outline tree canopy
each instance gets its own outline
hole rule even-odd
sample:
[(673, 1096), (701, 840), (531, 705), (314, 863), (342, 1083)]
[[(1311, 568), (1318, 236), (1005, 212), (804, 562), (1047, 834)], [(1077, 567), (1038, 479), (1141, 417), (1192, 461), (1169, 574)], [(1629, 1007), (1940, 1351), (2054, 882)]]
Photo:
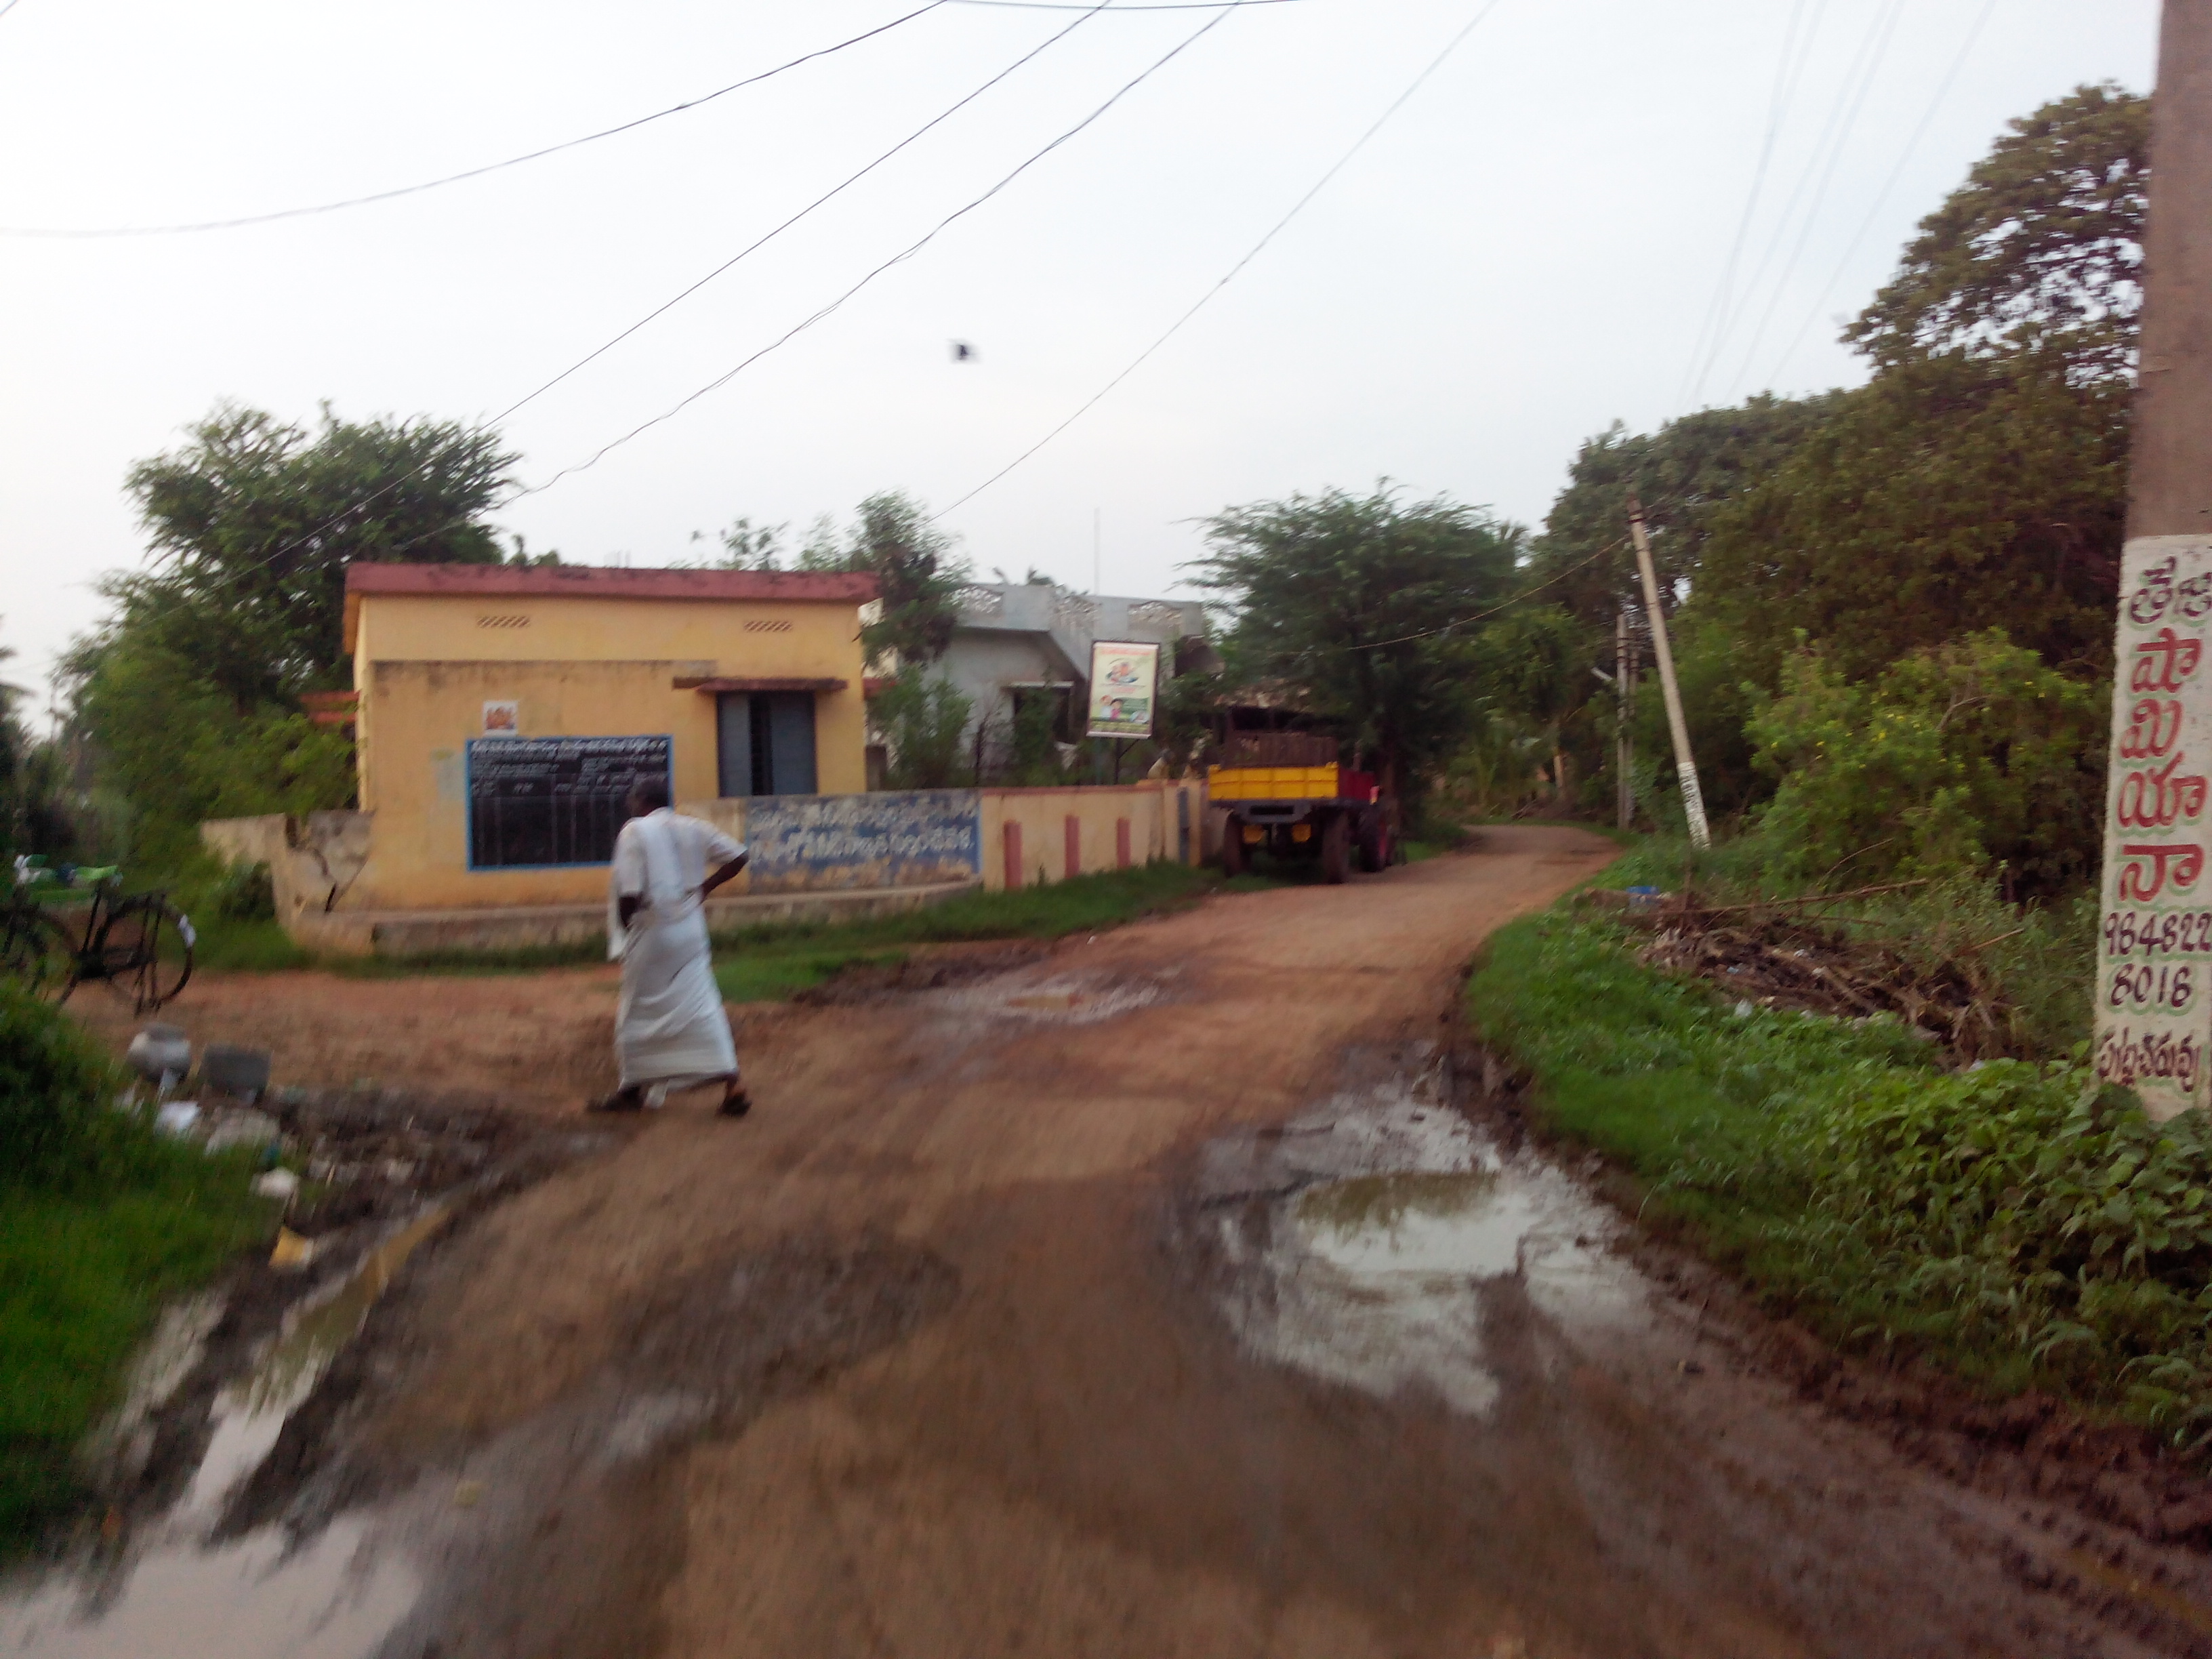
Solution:
[(341, 635), (345, 566), (351, 562), (498, 562), (501, 546), (485, 520), (515, 462), (494, 434), (448, 421), (343, 422), (325, 409), (315, 431), (228, 404), (191, 429), (186, 446), (134, 466), (125, 481), (149, 540), (149, 562), (100, 583), (112, 611), (99, 629), (76, 643), (65, 664), (77, 731), (88, 739), (100, 783), (131, 827), (126, 845), (106, 849), (162, 864), (187, 855), (201, 817), (343, 805), (352, 791), (350, 743), (301, 714), (301, 695), (349, 683)]
[(1316, 711), (1335, 720), (1361, 752), (1373, 757), (1388, 791), (1413, 805), (1431, 774), (1468, 732), (1475, 714), (1468, 628), (1507, 595), (1526, 533), (1480, 509), (1437, 500), (1404, 505), (1387, 485), (1363, 497), (1336, 490), (1229, 508), (1205, 522), (1209, 551), (1194, 563), (1200, 585), (1225, 597), (1236, 617), (1224, 644), (1233, 672), (1243, 678), (1279, 681), (1297, 689)]
[(2123, 380), (2132, 369), (2141, 291), (2142, 242), (2148, 204), (2149, 100), (2109, 84), (2085, 87), (2009, 124), (2009, 131), (1935, 214), (1923, 220), (1897, 272), (1844, 336), (1884, 368), (1941, 352), (1984, 356), (2018, 350), (2057, 355), (2076, 379)]

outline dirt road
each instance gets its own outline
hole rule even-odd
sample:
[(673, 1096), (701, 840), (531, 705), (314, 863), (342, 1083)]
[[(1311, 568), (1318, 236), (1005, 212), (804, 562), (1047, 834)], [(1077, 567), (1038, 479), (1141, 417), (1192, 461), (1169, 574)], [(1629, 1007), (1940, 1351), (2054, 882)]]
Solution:
[[(1560, 1170), (1457, 1113), (1437, 1067), (1459, 969), (1488, 930), (1550, 900), (1612, 854), (1593, 835), (1534, 828), (1488, 832), (1478, 850), (1334, 888), (1246, 895), (1066, 946), (1024, 969), (918, 994), (746, 1014), (741, 1043), (759, 1111), (735, 1124), (680, 1101), (611, 1155), (577, 1164), (485, 1216), (431, 1255), (369, 1332), (375, 1349), (234, 1522), (369, 1516), (346, 1540), (374, 1627), (347, 1651), (404, 1656), (2013, 1656), (2205, 1652), (2212, 1593), (2197, 1558), (2125, 1542), (2074, 1515), (1952, 1486), (1764, 1373), (1728, 1319), (1637, 1267), (1624, 1224)], [(603, 1006), (604, 980), (587, 974), (454, 985), (422, 1018), (467, 1028), (471, 997), (501, 998), (518, 1029), (544, 1019), (546, 1064), (570, 1065), (559, 1020)], [(455, 1064), (495, 1084), (495, 1055)]]

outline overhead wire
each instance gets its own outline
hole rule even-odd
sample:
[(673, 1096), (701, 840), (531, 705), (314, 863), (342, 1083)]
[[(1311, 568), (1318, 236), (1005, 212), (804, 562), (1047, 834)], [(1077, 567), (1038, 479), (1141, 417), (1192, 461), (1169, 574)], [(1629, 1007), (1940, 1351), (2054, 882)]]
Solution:
[[(1112, 4), (1112, 0), (1100, 0), (936, 116), (757, 239), (715, 268), (483, 422), (485, 427), (496, 426), (633, 335), (842, 192)], [(426, 459), (249, 566), (237, 567), (238, 574), (272, 563), (302, 547), (401, 486), (430, 465)], [(548, 488), (554, 479), (516, 493), (497, 506)], [(447, 525), (428, 532), (410, 546), (431, 538), (453, 526)], [(1224, 9), (1204, 27), (1211, 27), (1228, 14)]]
[(1791, 252), (1778, 279), (1728, 390), (1730, 396), (1745, 378), (1820, 218), (1820, 210), (1896, 28), (1907, 0), (1892, 0), (1887, 12), (1879, 18), (1875, 42), (1828, 158)]
[[(1759, 258), (1708, 349), (1706, 373), (1717, 364), (1731, 337), (1763, 290), (1767, 273), (1796, 223), (1798, 210), (1815, 180), (1850, 104), (1863, 70), (1880, 32), (1885, 13), (1877, 9), (1847, 63), (1826, 117), (1814, 137), (1796, 178), (1766, 236)], [(1822, 0), (1801, 50), (1809, 63), (1826, 6)]]
[(1222, 8), (1196, 30), (1126, 83), (1092, 112), (1028, 157), (981, 194), (948, 215), (918, 240), (877, 265), (836, 297), (773, 340), (665, 410), (605, 445), (586, 459), (561, 468), (541, 483), (517, 491), (501, 506), (549, 489), (562, 479), (594, 465), (608, 453), (670, 419), (836, 312), (886, 271), (918, 254), (946, 228), (992, 199), (1030, 168), (1106, 114), (1115, 104), (1226, 19), (1233, 8)]
[[(400, 198), (491, 174), (632, 131), (707, 104), (804, 65), (876, 38), (942, 7), (953, 0), (927, 0), (927, 3), (877, 27), (702, 95), (602, 130), (500, 161), (434, 179), (356, 197), (232, 218), (163, 225), (78, 228), (0, 227), (0, 236), (42, 239), (105, 239), (191, 234), (238, 228), (330, 213)], [(17, 1), (7, 0), (0, 7), (0, 16)]]
[(1996, 0), (1986, 0), (1946, 71), (1856, 232), (1787, 347), (1777, 360), (1768, 378), (1771, 384), (1778, 378), (1814, 324), (1835, 285), (1841, 277), (1940, 109), (1996, 9)]
[[(1793, 51), (1808, 0), (1794, 0), (1778, 57), (1765, 132), (1747, 195), (1714, 296), (1696, 336), (1675, 401), (1679, 408), (1697, 396), (1711, 366), (1711, 359), (1698, 368), (1709, 331), (1716, 331), (1726, 313), (1735, 276), (1755, 212), (1788, 103), (1794, 94)], [(1795, 65), (1802, 72), (1803, 59), (1796, 59)]]
[(1244, 270), (1358, 153), (1437, 71), (1474, 29), (1494, 10), (1501, 0), (1486, 0), (1475, 15), (1324, 173), (1256, 243), (1146, 348), (1065, 419), (1003, 467), (932, 516), (933, 521), (946, 515), (996, 483), (1064, 432), (1133, 374), (1240, 273)]

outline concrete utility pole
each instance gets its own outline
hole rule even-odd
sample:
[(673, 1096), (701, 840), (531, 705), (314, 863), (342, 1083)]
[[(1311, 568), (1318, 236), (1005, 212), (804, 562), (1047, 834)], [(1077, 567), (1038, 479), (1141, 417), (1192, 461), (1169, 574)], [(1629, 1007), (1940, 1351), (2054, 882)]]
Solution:
[(1624, 831), (1631, 828), (1634, 807), (1632, 777), (1633, 743), (1630, 725), (1633, 712), (1637, 676), (1637, 653), (1625, 605), (1618, 611), (1616, 618), (1615, 686), (1618, 712), (1616, 738), (1617, 826)]
[(2212, 611), (2212, 6), (2201, 0), (2165, 0), (2152, 115), (2149, 199), (2127, 527), (2116, 621), (2116, 673), (2103, 871), (2102, 946), (2094, 991), (2097, 1073), (2107, 1081), (2132, 1085), (2154, 1118), (2206, 1104), (2208, 1049), (2212, 1049), (2212, 961), (2199, 955), (2212, 933), (2212, 883), (2205, 880), (2212, 830), (2205, 817), (2212, 747), (2212, 665), (2205, 662)]
[(1655, 568), (1650, 549), (1640, 500), (1632, 489), (1630, 497), (1630, 526), (1645, 599), (1656, 664), (1659, 673), (1683, 803), (1692, 846), (1701, 849), (1710, 845), (1710, 833), (1675, 674)]

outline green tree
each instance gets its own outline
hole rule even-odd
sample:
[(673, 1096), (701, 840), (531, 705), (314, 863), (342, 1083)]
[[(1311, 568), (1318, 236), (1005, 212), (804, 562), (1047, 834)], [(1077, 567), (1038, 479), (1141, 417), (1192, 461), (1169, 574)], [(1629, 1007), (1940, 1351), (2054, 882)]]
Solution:
[(890, 753), (888, 783), (896, 789), (934, 789), (950, 787), (968, 781), (969, 765), (963, 739), (974, 704), (948, 678), (926, 679), (919, 668), (904, 672), (872, 700), (869, 711), (875, 724), (885, 735)]
[(1738, 407), (1705, 410), (1664, 423), (1656, 433), (1629, 434), (1620, 422), (1582, 446), (1534, 547), (1526, 573), (1529, 586), (1542, 584), (1547, 602), (1564, 605), (1589, 625), (1609, 629), (1621, 609), (1640, 613), (1644, 602), (1626, 538), (1628, 503), (1632, 491), (1641, 497), (1663, 594), (1696, 583), (1716, 511), (1762, 481), (1838, 408), (1844, 394), (1833, 392), (1799, 400), (1757, 394)]
[(1314, 708), (1336, 722), (1361, 754), (1372, 757), (1383, 787), (1413, 818), (1431, 777), (1469, 731), (1478, 712), (1465, 628), (1504, 597), (1525, 544), (1525, 532), (1477, 508), (1436, 500), (1406, 506), (1387, 485), (1364, 497), (1336, 491), (1229, 508), (1206, 521), (1209, 552), (1195, 562), (1200, 585), (1225, 596), (1236, 614), (1225, 646), (1234, 672), (1246, 679), (1277, 680), (1298, 690)]
[(1796, 631), (1808, 633), (1845, 676), (1867, 676), (1907, 653), (1993, 625), (2053, 662), (2093, 675), (2106, 663), (2125, 500), (2128, 393), (2118, 383), (2073, 384), (2058, 361), (2033, 353), (1984, 360), (1954, 353), (1892, 365), (1853, 394), (1773, 472), (1715, 516), (1692, 608), (1710, 608), (1735, 640), (1741, 675), (1768, 685)]
[[(432, 421), (344, 422), (326, 410), (313, 433), (257, 411), (227, 406), (194, 428), (185, 447), (137, 465), (126, 479), (153, 550), (147, 567), (102, 580), (111, 614), (65, 660), (76, 727), (87, 738), (101, 792), (122, 801), (128, 842), (108, 850), (166, 871), (192, 855), (200, 818), (345, 805), (352, 792), (349, 741), (301, 713), (301, 695), (349, 682), (342, 633), (345, 566), (356, 561), (498, 563), (502, 550), (484, 520), (514, 462), (491, 433)], [(514, 561), (536, 563), (557, 556), (530, 556), (518, 541)]]
[(2014, 896), (2049, 896), (2080, 881), (2094, 866), (2103, 796), (2102, 743), (2110, 702), (2100, 688), (2063, 675), (1994, 629), (1906, 654), (1873, 679), (1849, 680), (1824, 650), (1802, 646), (1785, 663), (1782, 690), (1749, 722), (1759, 763), (1780, 781), (1764, 821), (1794, 853), (1802, 874), (1816, 880), (1848, 865), (1851, 883), (1893, 873), (1935, 877), (1978, 873), (1993, 861), (2002, 863)]
[(953, 538), (934, 527), (923, 507), (902, 492), (885, 490), (863, 500), (852, 526), (840, 538), (826, 515), (817, 521), (799, 558), (799, 568), (865, 573), (876, 577), (882, 609), (878, 619), (863, 629), (862, 640), (872, 657), (895, 653), (902, 663), (925, 666), (939, 659), (950, 646), (958, 616), (957, 592), (971, 579), (969, 566), (956, 555)]
[(515, 464), (494, 434), (441, 421), (343, 422), (325, 408), (318, 433), (281, 422), (263, 412), (227, 405), (193, 428), (185, 448), (138, 464), (125, 479), (154, 555), (148, 568), (107, 577), (101, 590), (118, 609), (113, 629), (157, 629), (163, 638), (204, 664), (208, 678), (242, 708), (347, 682), (341, 627), (346, 565), (359, 561), (497, 563), (502, 556), (494, 533), (483, 521)]
[(2141, 294), (2142, 240), (2148, 204), (2149, 100), (2108, 84), (2083, 87), (2018, 120), (1936, 213), (1924, 219), (1897, 273), (1844, 335), (1884, 368), (1941, 353), (1988, 356), (2021, 352), (2057, 358), (2074, 380), (2125, 380), (2132, 369)]
[(1595, 678), (1589, 670), (1595, 655), (1593, 633), (1563, 606), (1553, 605), (1514, 610), (1486, 627), (1477, 638), (1473, 659), (1484, 684), (1498, 708), (1538, 727), (1550, 758), (1550, 788), (1555, 805), (1566, 805), (1570, 776), (1563, 732), (1565, 723), (1587, 704)]

